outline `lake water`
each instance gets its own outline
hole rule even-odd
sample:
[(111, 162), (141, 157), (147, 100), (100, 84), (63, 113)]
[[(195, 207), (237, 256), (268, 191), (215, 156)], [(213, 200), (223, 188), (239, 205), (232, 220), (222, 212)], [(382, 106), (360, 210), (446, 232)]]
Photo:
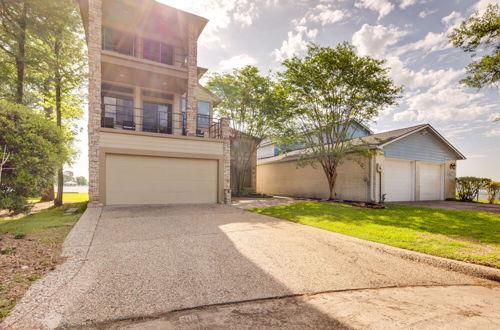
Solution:
[[(88, 193), (88, 186), (64, 186), (63, 188), (63, 192), (68, 193)], [(57, 193), (57, 186), (55, 186), (55, 190)]]

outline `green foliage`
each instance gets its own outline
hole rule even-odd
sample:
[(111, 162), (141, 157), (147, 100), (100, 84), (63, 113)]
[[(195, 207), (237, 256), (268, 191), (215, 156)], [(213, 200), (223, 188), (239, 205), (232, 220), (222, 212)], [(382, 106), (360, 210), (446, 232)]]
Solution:
[(77, 185), (80, 186), (84, 186), (88, 185), (88, 181), (86, 177), (82, 176), (79, 176), (75, 178), (76, 180)]
[(324, 229), (359, 238), (434, 255), (500, 267), (500, 215), (491, 213), (481, 212), (435, 209), (423, 207), (414, 207), (388, 204), (386, 209), (381, 210), (354, 207), (346, 205), (330, 203), (295, 203), (290, 205), (251, 210), (258, 213)]
[(469, 64), (467, 68), (467, 77), (460, 82), (470, 87), (479, 88), (486, 86), (496, 85), (500, 77), (500, 8), (498, 4), (494, 5), (490, 4), (482, 16), (477, 12), (472, 16), (463, 22), (459, 27), (454, 29), (449, 38), (454, 45), (461, 48), (466, 52), (471, 53), (474, 58), (479, 53), (484, 53), (488, 49), (492, 49), (491, 54), (485, 54), (480, 59)]
[(472, 201), (478, 198), (480, 189), (485, 188), (490, 181), (491, 183), (491, 179), (486, 178), (468, 177), (460, 177), (456, 179), (457, 189), (457, 193), (460, 200), (465, 201)]
[(18, 239), (16, 240), (22, 239), (27, 235), (23, 233), (18, 233), (14, 235), (14, 239)]
[(286, 144), (294, 143), (304, 146), (305, 150), (300, 161), (301, 165), (313, 165), (319, 163), (325, 171), (330, 189), (330, 198), (333, 198), (333, 188), (335, 184), (337, 167), (346, 159), (358, 161), (360, 157), (350, 155), (369, 152), (361, 139), (353, 140), (357, 124), (368, 124), (385, 106), (395, 105), (402, 88), (395, 85), (388, 75), (388, 70), (382, 66), (384, 62), (365, 56), (358, 56), (353, 46), (348, 43), (343, 43), (334, 48), (309, 45), (307, 54), (304, 58), (294, 57), (283, 62), (285, 69), (280, 75), (284, 93), (288, 98), (286, 113), (287, 120), (280, 122), (278, 126), (281, 141)]
[(63, 146), (64, 138), (53, 121), (47, 119), (45, 115), (35, 110), (31, 110), (21, 105), (15, 105), (5, 101), (0, 101), (0, 147), (7, 150), (10, 156), (3, 167), (0, 184), (0, 209), (5, 209), (17, 213), (25, 211), (29, 208), (27, 201), (28, 197), (40, 195), (53, 183), (53, 176), (58, 165), (66, 159), (67, 155)]
[(496, 199), (500, 199), (500, 182), (496, 182), (492, 181), (493, 182), (489, 182), (486, 184), (486, 188), (488, 192), (488, 201), (490, 204), (494, 204)]
[(206, 87), (223, 101), (218, 105), (216, 110), (221, 117), (229, 117), (232, 130), (232, 138), (233, 142), (232, 153), (233, 164), (232, 175), (236, 178), (238, 192), (242, 192), (245, 186), (247, 175), (251, 165), (251, 158), (262, 141), (270, 135), (273, 127), (270, 122), (280, 121), (275, 117), (279, 116), (283, 98), (280, 93), (279, 88), (270, 77), (261, 75), (258, 69), (252, 65), (240, 69), (236, 69), (231, 73), (211, 75)]

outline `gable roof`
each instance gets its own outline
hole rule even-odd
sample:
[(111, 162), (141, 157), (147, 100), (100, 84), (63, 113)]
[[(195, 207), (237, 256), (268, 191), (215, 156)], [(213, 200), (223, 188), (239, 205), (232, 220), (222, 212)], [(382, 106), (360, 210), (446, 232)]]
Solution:
[[(353, 144), (366, 144), (369, 149), (381, 149), (386, 146), (412, 134), (419, 132), (425, 129), (429, 129), (433, 133), (435, 137), (449, 147), (450, 150), (457, 155), (459, 159), (466, 159), (466, 157), (461, 153), (435, 129), (429, 124), (423, 124), (390, 131), (374, 134), (368, 136), (352, 139)], [(263, 164), (277, 162), (292, 161), (298, 159), (303, 153), (305, 149), (299, 149), (273, 157), (258, 160), (258, 164)]]

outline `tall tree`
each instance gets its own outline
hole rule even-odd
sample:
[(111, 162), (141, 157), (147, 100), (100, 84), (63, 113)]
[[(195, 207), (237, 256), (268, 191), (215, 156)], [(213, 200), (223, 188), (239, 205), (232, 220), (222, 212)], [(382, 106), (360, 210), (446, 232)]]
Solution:
[[(85, 47), (80, 17), (74, 1), (68, 0), (53, 0), (44, 7), (45, 15), (45, 24), (47, 31), (37, 46), (43, 59), (44, 64), (38, 74), (38, 79), (42, 87), (41, 92), (42, 104), (48, 115), (53, 115), (57, 125), (67, 139), (66, 147), (69, 154), (75, 154), (73, 147), (74, 138), (77, 128), (75, 123), (83, 114), (81, 105), (83, 100), (82, 88), (85, 78), (85, 71), (86, 55), (84, 51)], [(63, 170), (64, 164), (61, 163), (57, 173), (57, 180), (58, 190), (54, 205), (61, 205), (63, 201), (63, 193), (64, 177)]]
[(23, 103), (24, 95), (26, 67), (26, 47), (28, 40), (28, 29), (30, 25), (34, 20), (32, 13), (34, 5), (33, 0), (2, 0), (0, 3), (0, 21), (1, 25), (0, 34), (0, 49), (3, 53), (2, 71), (7, 71), (9, 68), (15, 70), (15, 87), (10, 91), (13, 93), (12, 97), (15, 102), (21, 104)]
[(498, 4), (494, 5), (490, 4), (482, 15), (477, 11), (470, 17), (461, 23), (461, 25), (453, 30), (449, 37), (454, 46), (459, 47), (474, 57), (481, 55), (480, 59), (472, 62), (467, 66), (467, 77), (460, 81), (469, 87), (480, 88), (487, 86), (498, 86), (498, 81), (500, 78), (500, 8)]
[(321, 164), (327, 179), (330, 199), (334, 199), (334, 190), (339, 166), (347, 159), (359, 161), (357, 154), (368, 152), (363, 142), (355, 139), (356, 125), (369, 123), (386, 106), (395, 104), (401, 91), (388, 76), (388, 69), (383, 67), (384, 62), (365, 56), (358, 56), (353, 46), (347, 43), (343, 43), (334, 48), (309, 45), (306, 56), (302, 58), (296, 56), (283, 62), (285, 69), (280, 75), (284, 88), (287, 92), (290, 102), (287, 121), (281, 123), (281, 135), (284, 141), (302, 145), (304, 149), (298, 164), (302, 166)]
[(267, 76), (263, 76), (255, 66), (247, 66), (240, 69), (236, 69), (231, 73), (211, 75), (206, 87), (223, 101), (217, 108), (219, 116), (229, 117), (232, 134), (232, 140), (238, 144), (232, 147), (232, 161), (235, 166), (232, 167), (232, 176), (236, 177), (237, 194), (240, 194), (248, 183), (248, 174), (251, 170), (252, 158), (256, 153), (257, 148), (264, 139), (269, 136), (271, 127), (269, 123), (278, 112), (280, 99), (274, 82)]

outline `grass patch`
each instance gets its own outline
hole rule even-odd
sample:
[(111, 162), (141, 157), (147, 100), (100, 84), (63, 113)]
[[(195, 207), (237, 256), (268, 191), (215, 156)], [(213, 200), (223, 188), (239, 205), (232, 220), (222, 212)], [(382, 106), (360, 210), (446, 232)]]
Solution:
[[(63, 193), (63, 202), (68, 203), (76, 203), (87, 202), (89, 199), (89, 194), (87, 193)], [(35, 197), (37, 198), (29, 198), (28, 201), (30, 203), (35, 203), (39, 202), (41, 198), (39, 197)]]
[(281, 206), (250, 210), (254, 212), (324, 229), (372, 241), (407, 249), (449, 258), (477, 263), (500, 268), (500, 215), (491, 213), (470, 211), (435, 209), (423, 207), (415, 207), (389, 204), (385, 210), (367, 209), (340, 204), (313, 202), (305, 202)]
[[(2, 253), (0, 257), (0, 321), (7, 316), (32, 283), (54, 268), (58, 264), (62, 262), (61, 251), (62, 243), (71, 229), (73, 223), (77, 221), (86, 208), (86, 203), (77, 203), (75, 204), (67, 204), (61, 207), (46, 209), (34, 214), (11, 220), (0, 220), (0, 249)], [(63, 212), (69, 208), (78, 208), (78, 213), (69, 215)]]
[[(34, 214), (17, 219), (7, 220), (0, 220), (0, 233), (12, 233), (18, 235), (33, 233), (49, 228), (55, 228), (69, 222), (73, 222), (77, 220), (86, 208), (86, 203), (79, 203), (77, 204), (67, 204), (61, 207), (47, 209)], [(64, 214), (64, 211), (69, 208), (76, 208), (80, 209), (77, 213), (72, 215), (68, 215)]]

